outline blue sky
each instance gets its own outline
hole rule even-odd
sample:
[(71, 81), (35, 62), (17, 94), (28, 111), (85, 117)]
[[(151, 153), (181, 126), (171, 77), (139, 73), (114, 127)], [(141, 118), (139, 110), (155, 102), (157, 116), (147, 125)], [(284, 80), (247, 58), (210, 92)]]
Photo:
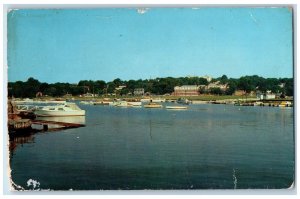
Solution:
[(111, 81), (117, 77), (123, 80), (136, 79), (145, 79), (171, 76), (176, 77), (209, 75), (215, 77), (225, 74), (229, 77), (238, 78), (245, 75), (257, 75), (265, 77), (293, 77), (292, 12), (286, 8), (230, 8), (202, 8), (198, 9), (186, 8), (153, 8), (145, 10), (124, 8), (112, 9), (76, 9), (62, 10), (58, 9), (30, 10), (15, 10), (8, 13), (8, 81), (26, 81), (29, 77), (33, 77), (45, 83), (64, 82), (76, 83), (80, 80), (100, 80)]

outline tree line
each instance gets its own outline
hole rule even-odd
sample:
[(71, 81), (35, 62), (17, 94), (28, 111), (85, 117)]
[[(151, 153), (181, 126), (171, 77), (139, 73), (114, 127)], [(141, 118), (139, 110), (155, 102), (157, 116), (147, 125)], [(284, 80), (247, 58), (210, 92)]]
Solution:
[[(153, 94), (158, 95), (171, 94), (174, 90), (174, 86), (191, 85), (203, 85), (200, 89), (200, 93), (206, 93), (222, 95), (232, 95), (237, 90), (243, 90), (247, 93), (254, 91), (258, 91), (265, 92), (270, 90), (274, 93), (281, 93), (288, 96), (293, 96), (293, 78), (264, 78), (256, 75), (250, 76), (245, 76), (238, 78), (229, 78), (225, 75), (221, 76), (222, 77), (212, 79), (209, 83), (207, 79), (199, 77), (182, 77), (176, 78), (172, 77), (149, 79), (141, 80), (143, 79), (125, 81), (118, 78), (112, 81), (106, 82), (102, 80), (80, 80), (77, 84), (63, 83), (58, 82), (49, 84), (50, 83), (41, 82), (31, 77), (25, 82), (21, 81), (12, 82), (8, 82), (8, 96), (11, 97), (23, 98), (30, 97), (28, 98), (36, 97), (36, 94), (40, 92), (45, 96), (60, 97), (69, 94), (76, 96), (82, 95), (88, 93), (92, 93), (102, 95), (115, 93), (119, 95), (126, 95), (129, 93), (133, 93), (135, 88), (144, 88), (144, 91)], [(206, 86), (213, 82), (219, 82), (219, 84), (227, 84), (227, 88), (225, 91), (218, 88), (205, 89)], [(120, 86), (127, 86), (120, 90), (116, 90)]]

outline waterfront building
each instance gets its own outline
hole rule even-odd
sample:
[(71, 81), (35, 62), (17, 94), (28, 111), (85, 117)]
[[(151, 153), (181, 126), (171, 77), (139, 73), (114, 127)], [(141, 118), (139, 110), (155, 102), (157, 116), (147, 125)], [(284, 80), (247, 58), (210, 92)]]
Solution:
[(280, 95), (277, 94), (277, 95), (273, 93), (270, 91), (268, 91), (265, 93), (258, 91), (256, 93), (256, 98), (262, 100), (268, 100), (272, 99), (279, 98)]
[(144, 88), (137, 88), (135, 89), (134, 90), (134, 95), (136, 96), (140, 95), (144, 95)]
[(264, 94), (264, 98), (265, 100), (274, 99), (276, 98), (276, 95), (270, 91), (268, 91)]
[(199, 94), (199, 88), (201, 88), (197, 85), (185, 85), (181, 86), (175, 86), (174, 89), (174, 95), (177, 96), (198, 96)]
[(258, 91), (257, 93), (256, 91), (256, 98), (260, 100), (263, 100), (264, 98), (264, 94), (263, 93)]
[(216, 81), (218, 82), (213, 82), (209, 84), (208, 83), (207, 90), (208, 90), (212, 88), (219, 88), (223, 91), (227, 90), (228, 86), (227, 84), (220, 84), (220, 81)]

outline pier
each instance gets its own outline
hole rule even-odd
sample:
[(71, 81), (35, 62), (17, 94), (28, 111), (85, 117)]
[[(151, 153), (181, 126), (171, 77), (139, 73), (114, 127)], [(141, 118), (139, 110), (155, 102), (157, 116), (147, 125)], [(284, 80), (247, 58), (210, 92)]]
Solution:
[(56, 129), (60, 129), (77, 128), (86, 126), (83, 124), (71, 123), (61, 122), (53, 121), (37, 120), (32, 120), (31, 123), (34, 124), (41, 125), (43, 126), (43, 130), (47, 130), (49, 129), (49, 125), (58, 125), (63, 127), (55, 128)]

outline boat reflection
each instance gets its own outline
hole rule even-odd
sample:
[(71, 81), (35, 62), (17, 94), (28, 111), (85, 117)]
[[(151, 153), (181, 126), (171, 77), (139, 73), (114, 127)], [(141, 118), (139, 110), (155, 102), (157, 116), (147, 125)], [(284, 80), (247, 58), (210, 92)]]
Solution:
[(34, 137), (32, 133), (27, 133), (29, 134), (22, 134), (21, 136), (17, 135), (10, 135), (9, 138), (9, 148), (10, 152), (12, 152), (11, 156), (12, 154), (13, 156), (13, 153), (16, 149), (18, 146), (22, 146), (23, 144), (30, 143), (34, 143)]
[(36, 120), (56, 122), (58, 122), (58, 124), (54, 124), (50, 123), (48, 125), (49, 131), (44, 131), (43, 129), (43, 125), (33, 124), (32, 125), (33, 130), (32, 131), (20, 132), (16, 134), (9, 134), (9, 150), (13, 153), (19, 145), (20, 146), (21, 146), (26, 143), (33, 143), (34, 141), (34, 134), (38, 132), (46, 132), (55, 131), (60, 129), (65, 125), (64, 123), (76, 124), (85, 125), (85, 116), (67, 116), (63, 117), (37, 117)]

